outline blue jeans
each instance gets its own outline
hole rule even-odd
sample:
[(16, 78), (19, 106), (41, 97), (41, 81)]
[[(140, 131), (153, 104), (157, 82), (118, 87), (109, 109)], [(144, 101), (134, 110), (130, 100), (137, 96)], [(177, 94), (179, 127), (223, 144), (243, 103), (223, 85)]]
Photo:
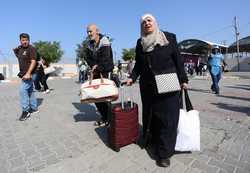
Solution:
[(212, 82), (213, 82), (211, 87), (212, 91), (213, 91), (218, 94), (219, 92), (219, 82), (221, 78), (221, 72), (219, 72), (219, 73), (215, 75), (216, 74), (211, 73)]
[(79, 83), (84, 83), (86, 79), (85, 80), (86, 76), (86, 71), (85, 70), (83, 71), (79, 71)]
[(36, 100), (35, 95), (33, 89), (33, 82), (35, 81), (36, 75), (37, 74), (33, 74), (32, 77), (32, 79), (28, 80), (23, 80), (21, 81), (20, 90), (20, 101), (22, 109), (22, 111), (29, 111), (30, 109), (37, 110), (37, 98)]

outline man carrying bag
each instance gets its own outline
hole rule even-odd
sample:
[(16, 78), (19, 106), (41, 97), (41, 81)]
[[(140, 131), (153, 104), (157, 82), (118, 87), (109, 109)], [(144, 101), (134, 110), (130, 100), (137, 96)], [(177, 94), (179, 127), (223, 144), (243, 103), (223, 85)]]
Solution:
[[(85, 60), (90, 67), (93, 74), (93, 79), (97, 79), (101, 77), (100, 75), (102, 74), (103, 78), (108, 78), (108, 74), (112, 71), (114, 66), (113, 63), (113, 56), (112, 51), (111, 44), (108, 38), (105, 36), (99, 33), (99, 30), (95, 24), (91, 24), (87, 26), (87, 36), (88, 34), (87, 43), (86, 56)], [(98, 102), (100, 103), (95, 103), (96, 106), (101, 115), (101, 119), (95, 122), (95, 125), (100, 126), (109, 124), (108, 123), (108, 117), (109, 103), (105, 102)]]

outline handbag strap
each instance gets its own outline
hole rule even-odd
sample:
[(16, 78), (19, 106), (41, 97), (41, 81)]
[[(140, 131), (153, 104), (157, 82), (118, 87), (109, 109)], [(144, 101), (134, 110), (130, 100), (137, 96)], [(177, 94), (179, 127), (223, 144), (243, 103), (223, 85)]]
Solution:
[(151, 60), (149, 55), (145, 55), (145, 58), (151, 71), (154, 73), (153, 68), (152, 70), (152, 65)]
[(193, 107), (189, 97), (187, 89), (185, 89), (181, 90), (180, 107), (181, 109), (185, 108), (183, 106), (183, 90), (184, 90), (185, 104), (187, 112), (188, 111), (193, 110)]
[[(148, 65), (153, 74), (156, 75), (157, 74), (153, 69), (151, 60), (150, 56), (146, 54), (145, 56), (144, 54), (147, 64), (148, 62)], [(176, 72), (175, 72), (177, 75), (177, 68), (175, 65)], [(171, 58), (173, 61), (174, 63), (173, 57), (172, 59), (172, 55)]]
[[(93, 84), (92, 83), (92, 82), (94, 75), (92, 71), (91, 70), (90, 76), (89, 85)], [(101, 83), (104, 83), (103, 75), (100, 73)]]

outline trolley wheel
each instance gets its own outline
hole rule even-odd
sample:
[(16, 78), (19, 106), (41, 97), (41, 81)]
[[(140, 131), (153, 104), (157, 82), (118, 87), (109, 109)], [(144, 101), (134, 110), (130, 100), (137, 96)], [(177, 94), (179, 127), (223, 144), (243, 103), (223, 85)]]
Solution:
[(139, 140), (137, 138), (136, 140), (132, 142), (137, 145), (139, 144)]
[(120, 152), (120, 148), (114, 148), (112, 149), (116, 152)]

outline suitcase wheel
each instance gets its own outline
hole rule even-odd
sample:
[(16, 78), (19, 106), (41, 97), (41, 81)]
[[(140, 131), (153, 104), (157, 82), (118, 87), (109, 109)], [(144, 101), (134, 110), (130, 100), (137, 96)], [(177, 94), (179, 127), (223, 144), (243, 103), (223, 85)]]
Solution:
[(138, 140), (136, 140), (132, 143), (137, 144), (138, 144)]
[(113, 149), (115, 152), (119, 152), (120, 150), (120, 148), (114, 148)]

